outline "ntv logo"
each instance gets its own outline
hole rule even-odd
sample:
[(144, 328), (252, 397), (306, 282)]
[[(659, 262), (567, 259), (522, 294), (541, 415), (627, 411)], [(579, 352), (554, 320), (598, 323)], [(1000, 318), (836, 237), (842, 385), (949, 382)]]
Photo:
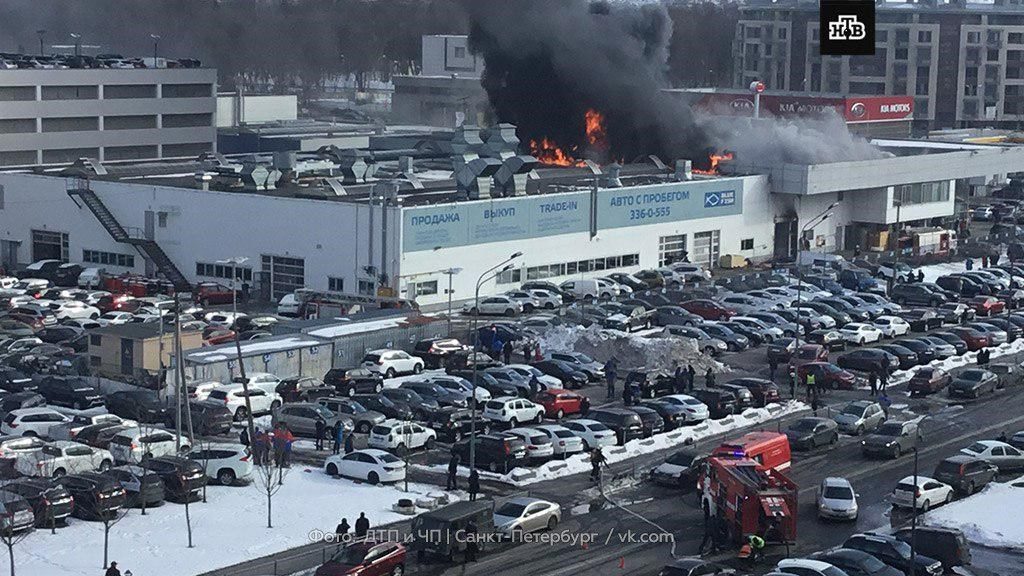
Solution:
[(867, 28), (863, 23), (859, 22), (856, 15), (840, 15), (836, 21), (832, 21), (828, 23), (828, 39), (832, 41), (863, 40), (867, 37)]

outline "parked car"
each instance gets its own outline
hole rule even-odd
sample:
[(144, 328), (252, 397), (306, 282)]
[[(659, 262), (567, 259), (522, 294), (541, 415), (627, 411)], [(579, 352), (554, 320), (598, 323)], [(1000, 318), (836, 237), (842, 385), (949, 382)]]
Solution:
[(998, 386), (998, 378), (995, 374), (988, 370), (977, 368), (970, 368), (954, 374), (951, 382), (949, 385), (949, 392), (950, 396), (960, 396), (974, 398), (978, 398), (985, 392), (994, 393)]
[(590, 408), (590, 402), (587, 397), (571, 391), (552, 388), (539, 393), (533, 400), (543, 407), (546, 416), (560, 420), (567, 415), (579, 414), (586, 415)]
[(554, 455), (554, 446), (551, 438), (546, 434), (536, 429), (527, 427), (517, 427), (501, 433), (500, 434), (514, 437), (522, 441), (526, 447), (528, 458), (533, 462), (542, 461), (551, 457)]
[(310, 438), (315, 438), (318, 422), (323, 426), (327, 438), (334, 438), (338, 426), (351, 431), (353, 427), (352, 419), (345, 415), (333, 412), (320, 403), (305, 402), (287, 404), (281, 406), (272, 411), (271, 423), (273, 427), (283, 426), (296, 436)]
[(861, 440), (862, 452), (867, 456), (883, 455), (892, 458), (897, 458), (904, 453), (916, 447), (920, 440), (920, 434), (917, 423), (912, 421), (888, 421), (883, 424), (873, 433)]
[(125, 419), (129, 419), (144, 423), (162, 423), (168, 420), (168, 408), (166, 404), (159, 401), (152, 391), (139, 390), (116, 391), (107, 395), (105, 402), (108, 411)]
[(38, 386), (37, 392), (46, 398), (48, 403), (83, 410), (95, 406), (103, 405), (104, 396), (97, 388), (78, 378), (67, 378), (50, 376), (42, 379)]
[(511, 317), (522, 313), (524, 310), (522, 303), (508, 296), (502, 295), (481, 298), (478, 302), (471, 301), (464, 304), (462, 312), (473, 315), (501, 315)]
[(69, 422), (70, 418), (50, 408), (37, 407), (12, 410), (6, 414), (0, 427), (0, 434), (16, 436), (30, 436), (49, 437), (49, 431), (51, 427), (61, 425)]
[(1007, 443), (994, 440), (981, 440), (959, 451), (963, 454), (978, 458), (994, 465), (1002, 472), (1024, 468), (1024, 452)]
[[(216, 388), (209, 393), (208, 401), (220, 403), (232, 413), (235, 421), (240, 421), (246, 418), (250, 406), (254, 415), (271, 412), (283, 404), (280, 396), (275, 393), (268, 394), (263, 389), (250, 388), (247, 393), (242, 384), (230, 384)], [(248, 408), (246, 403), (248, 397)]]
[(949, 571), (958, 566), (971, 565), (971, 555), (969, 545), (963, 533), (959, 529), (936, 526), (923, 526), (917, 525), (914, 530), (909, 527), (897, 530), (894, 534), (896, 538), (908, 544), (913, 540), (917, 552), (939, 560), (944, 568)]
[(71, 495), (66, 488), (54, 480), (46, 478), (18, 478), (4, 485), (3, 490), (17, 494), (26, 499), (34, 510), (36, 527), (52, 527), (65, 524), (67, 518), (71, 516), (74, 505)]
[(494, 526), (497, 531), (506, 537), (510, 537), (514, 534), (530, 533), (542, 530), (554, 530), (561, 519), (561, 509), (559, 505), (549, 501), (528, 497), (515, 497), (508, 500), (494, 511)]
[(115, 414), (105, 413), (99, 413), (91, 414), (86, 412), (72, 416), (70, 420), (63, 424), (51, 427), (49, 431), (49, 436), (55, 440), (75, 440), (78, 433), (85, 428), (96, 424), (123, 425), (137, 426), (139, 422), (123, 419)]
[(381, 576), (390, 575), (399, 576), (405, 573), (407, 550), (402, 543), (388, 541), (370, 540), (361, 542), (355, 542), (339, 548), (332, 557), (315, 571), (314, 576)]
[(388, 420), (373, 427), (370, 433), (367, 443), (369, 447), (384, 450), (393, 450), (399, 454), (403, 454), (410, 450), (424, 448), (428, 450), (432, 449), (436, 441), (437, 434), (434, 430), (413, 422), (404, 422), (393, 420)]
[(899, 363), (898, 359), (891, 354), (882, 350), (875, 348), (863, 348), (848, 352), (839, 357), (837, 361), (838, 365), (843, 368), (860, 370), (870, 372), (890, 372), (898, 367)]
[(426, 369), (436, 369), (444, 366), (447, 356), (457, 351), (465, 349), (461, 342), (454, 338), (446, 338), (436, 337), (418, 341), (415, 345), (413, 350), (416, 355), (424, 360)]
[(837, 477), (826, 477), (821, 483), (817, 492), (817, 511), (819, 519), (849, 520), (856, 521), (859, 514), (859, 508), (857, 500), (857, 495), (849, 481), (845, 478)]
[(567, 363), (574, 369), (587, 375), (588, 379), (595, 382), (604, 380), (605, 376), (603, 365), (599, 363), (585, 354), (577, 352), (551, 352), (546, 355), (546, 358)]
[(434, 430), (437, 434), (438, 440), (450, 443), (455, 443), (470, 435), (474, 428), (477, 434), (487, 434), (491, 432), (492, 423), (477, 412), (475, 422), (471, 410), (448, 407), (428, 413), (424, 421), (425, 425)]
[(325, 462), (324, 469), (326, 473), (332, 476), (341, 476), (365, 481), (371, 484), (398, 482), (404, 480), (406, 475), (406, 467), (404, 462), (390, 453), (383, 450), (369, 448), (355, 451), (347, 454), (338, 454), (328, 457)]
[(870, 554), (859, 550), (840, 548), (820, 552), (810, 556), (809, 558), (827, 563), (849, 576), (906, 576), (903, 572), (885, 564)]
[(785, 558), (778, 562), (775, 569), (771, 574), (774, 575), (780, 574), (789, 575), (812, 576), (849, 576), (844, 572), (840, 571), (830, 564), (817, 560), (802, 558)]
[(860, 435), (874, 430), (887, 420), (887, 415), (880, 404), (867, 400), (851, 401), (837, 414), (833, 418), (837, 424), (839, 430), (845, 433)]
[(838, 350), (846, 350), (847, 344), (838, 330), (832, 329), (819, 329), (814, 330), (807, 334), (805, 338), (807, 342), (822, 345), (829, 351)]
[(952, 381), (952, 376), (942, 368), (922, 367), (914, 373), (908, 383), (908, 390), (912, 396), (918, 396), (936, 393), (948, 387)]
[(905, 319), (898, 316), (892, 316), (885, 315), (875, 318), (872, 323), (885, 337), (892, 338), (905, 335), (910, 331), (911, 326)]
[(154, 457), (189, 453), (190, 447), (188, 438), (178, 438), (175, 433), (160, 429), (128, 428), (113, 436), (110, 442), (109, 449), (115, 462), (132, 464), (139, 463)]
[[(359, 433), (368, 434), (372, 427), (385, 421), (388, 417), (383, 413), (368, 409), (355, 398), (343, 398), (327, 397), (318, 399), (316, 403), (331, 413), (340, 416), (339, 420), (346, 430), (354, 430)], [(315, 431), (315, 420), (314, 422), (314, 433)]]
[(927, 512), (931, 507), (951, 503), (954, 497), (954, 491), (953, 487), (927, 476), (920, 475), (905, 477), (897, 484), (890, 497), (893, 506), (898, 507), (909, 508), (923, 512)]
[(331, 396), (335, 391), (335, 387), (326, 385), (319, 378), (309, 377), (294, 377), (283, 379), (276, 387), (276, 393), (281, 396), (284, 402), (313, 402), (322, 397)]
[(439, 405), (436, 401), (422, 397), (413, 390), (402, 388), (386, 388), (379, 394), (393, 403), (411, 412), (414, 418), (423, 420), (429, 412), (440, 409)]
[(139, 466), (131, 465), (124, 465), (104, 470), (103, 474), (118, 482), (126, 492), (126, 507), (154, 507), (162, 504), (165, 498), (163, 482), (158, 475)]
[(938, 560), (921, 554), (912, 555), (910, 546), (892, 536), (870, 532), (853, 535), (843, 543), (843, 547), (862, 551), (870, 554), (886, 564), (912, 576), (939, 576), (943, 573), (942, 565)]
[[(190, 417), (193, 430), (198, 434), (206, 436), (224, 434), (230, 431), (234, 419), (231, 411), (222, 404), (212, 401), (190, 401), (188, 405), (189, 414), (182, 411), (183, 424), (188, 421), (185, 420), (186, 415)], [(176, 427), (177, 412), (169, 409), (165, 425), (169, 428)]]
[(710, 418), (717, 419), (724, 418), (737, 412), (736, 398), (732, 393), (726, 390), (718, 389), (695, 389), (690, 391), (688, 395), (691, 396), (706, 406), (709, 412)]
[(789, 426), (785, 433), (791, 446), (795, 449), (805, 449), (812, 450), (819, 446), (837, 444), (839, 435), (838, 428), (836, 422), (830, 419), (814, 417), (806, 417), (798, 420)]
[(464, 408), (468, 406), (467, 399), (463, 393), (456, 393), (436, 383), (425, 380), (408, 380), (400, 384), (400, 388), (414, 391), (423, 398), (433, 400), (443, 407), (448, 406), (460, 408)]
[(506, 424), (514, 428), (521, 423), (530, 422), (542, 423), (544, 416), (545, 408), (523, 398), (503, 397), (497, 397), (487, 402), (483, 409), (483, 416), (493, 421)]
[[(957, 326), (948, 331), (964, 341), (969, 351), (977, 351), (990, 345), (990, 340), (988, 336), (976, 329), (969, 326)], [(942, 333), (936, 333), (940, 338)]]
[(383, 382), (379, 374), (361, 367), (359, 368), (332, 368), (325, 375), (323, 379), (325, 385), (332, 386), (338, 394), (351, 397), (357, 394), (378, 394), (383, 388)]
[(691, 313), (695, 314), (705, 320), (714, 320), (725, 321), (736, 315), (737, 311), (712, 300), (703, 299), (686, 301), (680, 304), (681, 307)]
[(14, 469), (24, 476), (40, 476), (59, 477), (69, 473), (76, 473), (97, 470), (103, 471), (113, 465), (113, 457), (109, 451), (92, 447), (76, 442), (62, 440), (49, 443), (45, 445), (39, 450), (26, 455), (15, 460)]
[(806, 386), (809, 375), (814, 375), (815, 387), (835, 390), (840, 389), (853, 390), (858, 384), (857, 376), (847, 370), (827, 362), (811, 362), (800, 366), (797, 370), (798, 381)]
[(826, 362), (829, 357), (829, 351), (827, 347), (821, 344), (810, 344), (804, 344), (799, 346), (789, 362), (791, 368), (799, 369), (804, 364), (816, 362)]
[(74, 504), (72, 515), (77, 518), (88, 520), (101, 520), (105, 517), (110, 517), (126, 505), (126, 492), (117, 480), (94, 471), (75, 474), (65, 475), (56, 480), (73, 498)]
[(549, 424), (535, 426), (532, 428), (546, 435), (551, 441), (554, 456), (560, 456), (564, 458), (570, 455), (584, 451), (584, 443), (582, 438), (578, 436), (570, 429), (560, 425)]
[(614, 446), (617, 442), (617, 432), (613, 430), (601, 422), (591, 419), (573, 419), (565, 422), (563, 425), (583, 440), (585, 450), (590, 450), (594, 448), (601, 447)]
[(932, 476), (937, 480), (953, 487), (956, 491), (969, 495), (993, 481), (994, 481), (1000, 470), (994, 465), (976, 457), (965, 454), (958, 454), (941, 460), (935, 469)]
[(602, 408), (593, 410), (588, 414), (589, 418), (603, 424), (614, 432), (619, 444), (624, 444), (628, 441), (644, 437), (644, 427), (642, 418), (638, 413), (624, 408)]
[(176, 500), (193, 499), (207, 482), (206, 473), (201, 464), (184, 456), (158, 456), (144, 459), (140, 466), (155, 473), (164, 481), (165, 496), (170, 500)]
[(889, 295), (890, 299), (897, 304), (902, 305), (928, 306), (937, 307), (947, 302), (947, 300), (942, 294), (936, 293), (918, 284), (899, 283), (894, 286)]
[(420, 358), (399, 350), (380, 349), (368, 352), (363, 358), (361, 366), (372, 372), (380, 374), (386, 378), (391, 378), (401, 374), (417, 374), (421, 372), (425, 365), (424, 361)]
[[(475, 438), (476, 443), (475, 452), (475, 466), (494, 472), (506, 473), (511, 469), (527, 463), (528, 459), (526, 446), (520, 439), (506, 435), (496, 434), (478, 434)], [(452, 451), (460, 456), (463, 462), (469, 463), (470, 442), (473, 438), (465, 438), (453, 445)]]

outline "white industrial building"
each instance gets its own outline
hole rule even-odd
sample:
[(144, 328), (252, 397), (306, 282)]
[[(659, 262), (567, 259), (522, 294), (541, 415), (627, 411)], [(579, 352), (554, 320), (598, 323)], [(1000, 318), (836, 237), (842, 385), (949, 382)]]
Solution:
[(335, 150), (309, 154), (278, 154), (247, 165), (212, 155), (193, 162), (97, 167), (86, 162), (53, 174), (0, 173), (0, 263), (9, 270), (43, 258), (92, 263), (114, 272), (159, 272), (180, 283), (231, 277), (230, 258), (246, 257), (239, 275), (251, 282), (256, 293), (275, 300), (299, 287), (372, 295), (384, 286), (427, 307), (447, 302), (448, 268), (463, 269), (451, 278), (454, 301), (471, 299), (480, 274), (517, 252), (523, 253), (508, 272), (483, 284), (482, 295), (503, 291), (529, 279), (561, 280), (658, 267), (686, 250), (693, 262), (717, 262), (719, 255), (740, 255), (753, 261), (794, 254), (802, 226), (837, 201), (832, 218), (807, 231), (807, 241), (822, 251), (844, 246), (865, 229), (887, 228), (896, 223), (933, 224), (952, 217), (956, 188), (986, 182), (1024, 166), (1024, 148), (893, 141), (880, 143), (900, 156), (878, 160), (818, 165), (752, 166), (737, 159), (724, 175), (692, 174), (683, 161), (674, 169), (655, 162), (617, 167), (537, 167), (531, 157), (516, 156), (513, 129), (507, 126), (479, 135), (471, 126), (456, 133), (448, 148), (363, 152)]

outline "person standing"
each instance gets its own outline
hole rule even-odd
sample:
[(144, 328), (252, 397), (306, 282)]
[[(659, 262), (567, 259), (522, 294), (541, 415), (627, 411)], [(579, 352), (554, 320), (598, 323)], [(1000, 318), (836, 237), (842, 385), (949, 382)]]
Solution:
[(773, 357), (769, 359), (769, 380), (775, 383), (775, 378), (777, 367), (777, 360)]
[(869, 377), (870, 395), (875, 396), (878, 391), (878, 376), (876, 371), (871, 371)]
[(322, 420), (318, 418), (315, 424), (315, 450), (320, 451), (324, 450), (324, 441), (326, 433), (326, 423)]
[(529, 382), (530, 394), (529, 400), (533, 401), (535, 399), (541, 388), (541, 385), (539, 380), (535, 374), (531, 374), (531, 377)]
[(523, 351), (523, 361), (527, 364), (531, 363), (532, 357), (532, 352), (531, 354), (532, 346), (530, 342), (524, 340)]
[(350, 434), (346, 435), (344, 449), (345, 447), (345, 453), (348, 454), (352, 453), (354, 450), (354, 437), (353, 439), (354, 434)]
[(973, 259), (969, 258), (968, 257), (965, 261), (965, 269), (970, 272), (973, 268)]
[(338, 423), (335, 428), (334, 433), (333, 454), (338, 455), (343, 445), (345, 440), (344, 427), (341, 423)]
[(477, 537), (478, 529), (475, 522), (471, 520), (467, 524), (465, 531), (466, 540), (465, 555), (465, 562), (477, 562), (478, 546)]
[(678, 395), (686, 392), (686, 373), (680, 364), (676, 363), (673, 379), (673, 387)]
[(239, 440), (242, 445), (249, 447), (250, 445), (250, 440), (247, 426), (243, 426), (242, 430), (239, 435)]
[(475, 501), (476, 497), (480, 490), (480, 483), (478, 471), (474, 467), (470, 472), (468, 480), (468, 489), (470, 497), (470, 501)]
[(283, 440), (283, 448), (284, 452), (283, 457), (283, 465), (286, 467), (290, 467), (290, 462), (293, 445), (295, 439), (293, 434), (285, 427), (282, 434)]
[(882, 394), (885, 394), (887, 391), (887, 383), (889, 375), (887, 369), (883, 368), (880, 372), (879, 379), (879, 387)]
[(365, 516), (365, 512), (360, 512), (360, 516), (355, 522), (355, 535), (356, 539), (365, 539), (368, 533), (369, 529), (369, 520)]
[(453, 451), (448, 464), (446, 490), (458, 490), (457, 477), (458, 467), (461, 462), (461, 457), (457, 452)]
[(117, 566), (117, 562), (112, 561), (109, 566), (105, 572), (104, 576), (121, 576), (121, 573)]
[(632, 388), (627, 382), (623, 387), (622, 396), (623, 402), (626, 407), (630, 406), (632, 403)]
[(604, 368), (607, 385), (607, 400), (613, 400), (615, 396), (615, 385), (617, 378), (617, 360), (613, 357), (606, 362)]
[(805, 378), (808, 397), (812, 397), (817, 395), (816, 380), (815, 375), (811, 372), (809, 370)]
[(715, 374), (710, 366), (705, 373), (705, 386), (708, 388), (714, 387), (715, 383)]
[(600, 447), (596, 447), (591, 452), (591, 463), (592, 469), (590, 477), (591, 481), (599, 481), (601, 473), (600, 467), (606, 464), (606, 460)]
[(796, 389), (798, 378), (797, 370), (793, 367), (790, 367), (789, 374), (789, 379), (790, 397), (795, 400), (796, 396)]
[(341, 522), (337, 525), (335, 533), (340, 542), (347, 536), (350, 526), (346, 518), (342, 518)]
[(504, 343), (502, 348), (503, 362), (507, 365), (512, 363), (511, 358), (512, 360), (513, 346), (510, 340)]
[(490, 355), (495, 361), (500, 360), (502, 351), (504, 347), (504, 343), (499, 337), (495, 336), (491, 346)]
[(695, 371), (694, 367), (690, 364), (688, 364), (687, 369), (687, 390), (692, 392), (694, 387), (695, 381)]

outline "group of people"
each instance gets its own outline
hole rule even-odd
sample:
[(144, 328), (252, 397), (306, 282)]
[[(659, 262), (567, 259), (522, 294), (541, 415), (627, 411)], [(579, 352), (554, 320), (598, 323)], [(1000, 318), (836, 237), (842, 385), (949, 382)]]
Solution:
[(254, 464), (258, 466), (270, 462), (279, 467), (290, 467), (291, 452), (295, 437), (283, 424), (279, 424), (273, 428), (266, 431), (256, 427), (254, 440), (250, 445), (247, 427), (240, 434), (240, 440), (243, 445), (250, 447), (254, 460)]
[[(365, 538), (368, 534), (370, 525), (368, 520), (365, 515), (365, 512), (360, 512), (360, 516), (356, 519), (355, 524), (354, 536), (357, 540)], [(342, 518), (341, 522), (337, 526), (335, 532), (340, 542), (348, 535), (350, 526), (346, 518)]]
[(317, 420), (314, 433), (315, 441), (315, 450), (320, 451), (325, 450), (325, 442), (328, 438), (330, 432), (331, 439), (333, 442), (332, 453), (336, 455), (340, 453), (342, 445), (344, 447), (345, 453), (348, 454), (354, 450), (354, 441), (353, 434), (346, 435), (343, 427), (340, 423), (331, 431), (323, 420)]
[[(504, 341), (500, 337), (496, 326), (492, 325), (480, 329), (477, 340), (477, 349), (487, 354), (493, 359), (511, 365), (515, 349), (512, 340)], [(524, 362), (538, 361), (542, 359), (540, 344), (529, 340), (523, 340), (521, 351)]]
[[(461, 463), (461, 456), (457, 452), (453, 451), (448, 464), (447, 473), (446, 490), (458, 490), (458, 469)], [(474, 466), (470, 471), (468, 479), (468, 490), (471, 501), (475, 501), (478, 493), (480, 492), (480, 482), (478, 470)]]
[[(682, 364), (676, 362), (674, 372), (671, 376), (674, 390), (677, 394), (683, 394), (693, 390), (696, 376), (696, 371), (692, 365), (688, 364), (684, 368)], [(614, 400), (616, 396), (616, 385), (618, 378), (618, 358), (612, 357), (604, 365), (607, 389), (606, 400)], [(622, 398), (624, 405), (631, 406), (636, 399), (640, 397), (642, 391), (640, 385), (635, 382), (626, 382), (622, 391)], [(710, 366), (705, 374), (706, 385), (713, 386), (715, 376)]]

